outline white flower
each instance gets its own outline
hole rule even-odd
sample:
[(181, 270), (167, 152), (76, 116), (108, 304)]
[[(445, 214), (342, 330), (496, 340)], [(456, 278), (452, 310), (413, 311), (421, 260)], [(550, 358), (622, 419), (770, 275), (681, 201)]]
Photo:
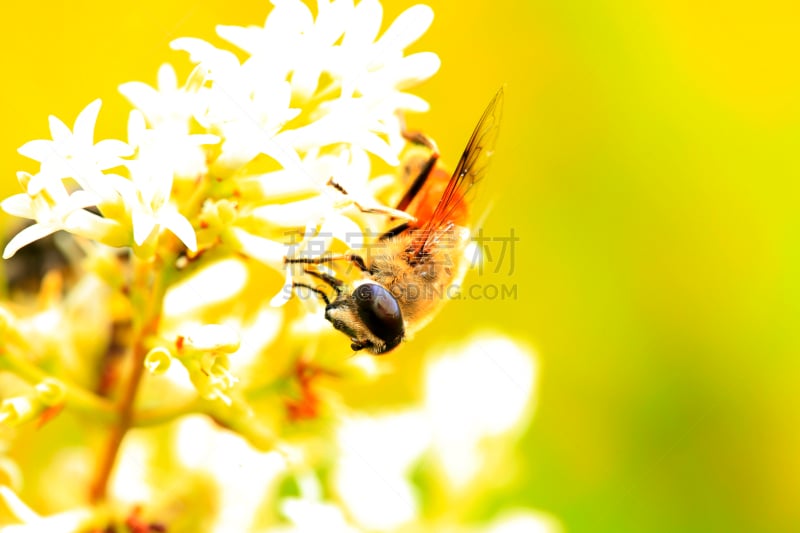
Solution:
[(543, 513), (526, 510), (517, 510), (510, 513), (505, 513), (501, 518), (494, 521), (486, 528), (480, 529), (486, 533), (558, 533), (563, 531), (561, 525), (552, 517)]
[(188, 51), (193, 60), (207, 70), (207, 79), (212, 86), (203, 93), (206, 103), (205, 115), (196, 117), (200, 123), (219, 131), (223, 138), (222, 153), (216, 164), (218, 168), (235, 171), (261, 153), (270, 156), (287, 168), (299, 166), (299, 159), (296, 153), (276, 143), (273, 138), (282, 125), (296, 116), (299, 111), (290, 109), (291, 88), (285, 80), (274, 80), (254, 75), (242, 67), (235, 55), (230, 52), (217, 49), (200, 39), (180, 38), (172, 42), (173, 49)]
[(126, 206), (130, 211), (133, 240), (137, 245), (142, 246), (151, 238), (154, 243), (163, 228), (175, 234), (191, 251), (197, 250), (197, 242), (194, 230), (188, 219), (179, 213), (176, 207), (169, 202), (169, 196), (172, 186), (172, 176), (168, 174), (157, 174), (151, 169), (136, 170), (131, 181), (116, 175), (117, 188), (123, 198)]
[(138, 81), (124, 83), (119, 87), (119, 91), (139, 110), (144, 114), (148, 122), (152, 126), (168, 123), (185, 125), (188, 132), (188, 125), (201, 103), (197, 90), (201, 81), (198, 73), (191, 76), (185, 87), (178, 87), (176, 74), (173, 67), (169, 64), (163, 64), (159, 69), (157, 79), (157, 89)]
[(317, 533), (321, 532), (330, 533), (359, 533), (359, 530), (348, 523), (341, 509), (333, 504), (297, 498), (287, 498), (282, 502), (281, 509), (283, 513), (292, 523), (293, 527), (282, 527), (270, 529), (269, 533)]
[(159, 121), (153, 129), (147, 129), (142, 112), (135, 110), (129, 114), (128, 131), (129, 144), (136, 149), (136, 158), (126, 162), (126, 166), (145, 167), (161, 170), (165, 174), (194, 179), (207, 172), (207, 155), (203, 145), (219, 143), (219, 136), (208, 134), (190, 134), (188, 123), (175, 121)]
[(281, 513), (292, 523), (291, 527), (268, 528), (268, 533), (315, 533), (319, 532), (332, 533), (356, 533), (360, 531), (351, 525), (340, 507), (332, 503), (322, 500), (323, 488), (319, 478), (313, 473), (300, 471), (295, 477), (301, 497), (294, 497), (284, 498), (280, 503)]
[[(403, 50), (425, 32), (434, 17), (427, 6), (414, 6), (401, 15), (382, 37), (374, 41), (383, 16), (379, 2), (367, 0), (356, 6), (349, 0), (319, 0), (317, 17), (313, 17), (308, 7), (298, 0), (273, 1), (275, 6), (262, 28), (220, 26), (217, 33), (251, 55), (242, 65), (232, 52), (218, 49), (199, 39), (177, 39), (172, 47), (189, 52), (193, 60), (207, 69), (209, 82), (207, 124), (222, 131), (224, 139), (222, 161), (228, 169), (243, 165), (258, 153), (266, 153), (302, 179), (303, 171), (296, 153), (337, 145), (362, 148), (395, 165), (403, 144), (396, 112), (403, 109), (426, 110), (426, 102), (401, 91), (430, 76), (440, 67), (438, 57), (430, 52), (403, 56)], [(290, 108), (290, 101), (301, 103), (302, 109)], [(331, 77), (326, 84), (320, 85), (323, 73)]]
[[(176, 177), (196, 178), (207, 171), (207, 155), (203, 145), (219, 143), (219, 137), (211, 134), (191, 134), (191, 122), (194, 116), (202, 112), (203, 101), (200, 87), (203, 82), (202, 69), (197, 69), (190, 77), (185, 87), (179, 88), (174, 70), (170, 64), (163, 64), (159, 70), (157, 90), (141, 82), (130, 82), (121, 85), (119, 89), (139, 110), (130, 113), (128, 128), (129, 146), (136, 148), (136, 159), (140, 164), (161, 165), (166, 170), (171, 169)], [(146, 129), (145, 118), (151, 129)]]
[[(275, 6), (262, 28), (227, 26), (218, 26), (219, 35), (249, 53), (251, 57), (248, 61), (282, 79), (291, 75), (292, 89), (299, 97), (308, 98), (318, 89), (320, 75), (324, 72), (332, 75), (343, 98), (350, 98), (357, 91), (366, 96), (370, 89), (394, 89), (427, 79), (439, 69), (439, 58), (433, 53), (413, 54), (404, 58), (403, 51), (427, 30), (433, 20), (433, 11), (426, 5), (413, 6), (399, 16), (381, 38), (375, 41), (382, 20), (382, 8), (378, 0), (365, 0), (354, 6), (352, 0), (319, 0), (316, 21), (307, 6), (298, 0), (273, 1)], [(405, 102), (414, 102), (414, 106), (427, 107), (422, 100), (409, 98)], [(332, 87), (321, 87), (322, 91), (330, 91)], [(377, 83), (378, 79), (389, 83)]]
[[(345, 35), (340, 46), (335, 49), (333, 74), (343, 80), (342, 95), (349, 96), (357, 92), (366, 96), (380, 94), (384, 100), (397, 100), (401, 108), (422, 111), (427, 110), (427, 104), (422, 100), (407, 94), (399, 96), (401, 90), (426, 79), (436, 73), (440, 65), (439, 57), (430, 52), (415, 53), (404, 57), (402, 52), (426, 32), (433, 20), (433, 11), (427, 5), (416, 5), (403, 12), (379, 39), (373, 43), (381, 22), (382, 8), (378, 0), (364, 0), (355, 7), (351, 27)], [(386, 94), (394, 92), (399, 94)]]
[(103, 178), (102, 171), (122, 164), (121, 158), (130, 154), (132, 149), (123, 142), (116, 140), (103, 140), (94, 145), (94, 132), (95, 124), (102, 101), (98, 99), (89, 104), (77, 117), (72, 131), (60, 120), (53, 116), (48, 117), (52, 140), (35, 140), (27, 143), (18, 149), (20, 154), (35, 160), (41, 164), (40, 172), (28, 183), (28, 192), (35, 195), (48, 183), (70, 177), (80, 184), (83, 189), (97, 193), (102, 199), (112, 199), (113, 192)]
[(399, 165), (398, 154), (402, 147), (390, 145), (383, 137), (388, 133), (389, 128), (386, 121), (394, 122), (395, 129), (399, 131), (397, 120), (393, 113), (388, 116), (376, 114), (374, 109), (368, 105), (366, 99), (362, 98), (341, 98), (321, 105), (319, 109), (321, 113), (319, 118), (306, 126), (281, 132), (277, 137), (277, 141), (283, 145), (292, 146), (298, 150), (305, 151), (315, 147), (323, 147), (346, 143), (375, 154), (391, 165)]
[(88, 508), (80, 508), (46, 517), (41, 517), (26, 504), (8, 487), (0, 486), (0, 516), (12, 517), (15, 523), (5, 525), (2, 530), (5, 533), (62, 533), (68, 531), (79, 531), (92, 516)]
[[(41, 170), (26, 181), (27, 196), (17, 195), (4, 203), (7, 210), (37, 221), (18, 235), (5, 252), (10, 255), (24, 244), (61, 229), (116, 246), (135, 246), (139, 257), (154, 253), (161, 231), (170, 230), (193, 252), (220, 245), (282, 270), (289, 232), (304, 228), (310, 237), (302, 245), (363, 242), (362, 227), (368, 220), (349, 206), (376, 207), (369, 153), (395, 166), (405, 143), (400, 133), (399, 110), (426, 110), (426, 102), (404, 92), (410, 85), (431, 76), (439, 67), (438, 57), (428, 52), (406, 55), (404, 50), (425, 32), (434, 17), (430, 8), (420, 5), (407, 10), (379, 37), (383, 9), (376, 0), (319, 0), (316, 15), (300, 0), (274, 0), (274, 8), (261, 28), (218, 27), (219, 34), (249, 54), (242, 62), (236, 54), (191, 37), (174, 40), (171, 47), (188, 52), (197, 66), (181, 88), (170, 64), (160, 66), (156, 88), (137, 81), (120, 85), (120, 90), (138, 109), (130, 114), (128, 144), (109, 140), (93, 144), (94, 126), (102, 102), (94, 101), (79, 114), (73, 131), (51, 116), (52, 141), (31, 141), (19, 151), (41, 163)], [(346, 198), (327, 184), (331, 178), (348, 190)], [(117, 165), (127, 167), (129, 175), (103, 174)], [(215, 216), (214, 211), (227, 201), (226, 217)], [(100, 217), (84, 209), (96, 204)], [(201, 232), (200, 250), (195, 227)]]
[(184, 315), (190, 314), (201, 308), (229, 300), (237, 296), (246, 285), (248, 278), (248, 272), (245, 266), (234, 257), (210, 263), (201, 268), (192, 276), (171, 286), (165, 297), (164, 304), (165, 315), (172, 317), (179, 317), (179, 323), (186, 319)]
[(220, 324), (205, 324), (203, 325), (184, 325), (178, 334), (176, 344), (178, 348), (177, 357), (188, 371), (191, 380), (201, 397), (212, 400), (219, 399), (230, 406), (231, 400), (228, 393), (239, 380), (230, 372), (230, 361), (228, 355), (237, 351), (240, 343), (238, 332), (229, 326)]
[[(286, 473), (286, 459), (279, 453), (258, 451), (238, 436), (221, 428), (206, 417), (188, 416), (176, 423), (175, 441), (175, 456), (180, 463), (193, 471), (203, 472), (216, 482), (219, 490), (215, 494), (218, 512), (213, 524), (209, 524), (202, 529), (212, 533), (247, 532), (255, 531), (254, 523), (258, 521), (267, 494), (271, 494), (275, 483)], [(137, 465), (136, 472), (141, 472), (141, 465)]]
[[(16, 234), (7, 245), (3, 253), (3, 258), (7, 259), (15, 254), (21, 247), (58, 231), (64, 230), (113, 245), (122, 245), (122, 228), (115, 222), (98, 216), (84, 209), (97, 204), (98, 200), (94, 194), (81, 190), (69, 194), (61, 180), (47, 182), (44, 188), (40, 188), (36, 193), (20, 193), (7, 198), (0, 204), (7, 213), (37, 221)], [(19, 172), (18, 178), (23, 188), (30, 190), (30, 183), (34, 177), (24, 172)]]
[(370, 531), (390, 531), (415, 518), (418, 512), (417, 496), (408, 478), (409, 470), (429, 445), (430, 431), (421, 413), (408, 412), (372, 418), (365, 417), (345, 419), (338, 431), (338, 439), (341, 450), (334, 477), (338, 493), (355, 521)]
[(320, 75), (330, 63), (334, 43), (341, 37), (354, 10), (352, 2), (338, 0), (330, 3), (326, 0), (318, 2), (318, 15), (315, 21), (309, 8), (297, 0), (272, 1), (275, 7), (270, 13), (263, 28), (243, 28), (232, 26), (218, 26), (218, 32), (220, 36), (251, 54), (253, 66), (265, 70), (282, 79), (291, 75), (292, 88), (303, 99), (309, 99), (317, 89)]
[(191, 224), (170, 201), (176, 162), (155, 143), (146, 141), (147, 134), (150, 130), (145, 130), (140, 113), (133, 111), (129, 120), (129, 136), (132, 142), (138, 146), (137, 158), (124, 162), (131, 174), (131, 180), (115, 175), (109, 175), (129, 212), (134, 242), (141, 247), (151, 236), (156, 239), (162, 228), (171, 231), (191, 250), (197, 250), (196, 236)]
[(455, 487), (463, 487), (479, 472), (483, 461), (480, 445), (483, 439), (508, 432), (527, 419), (524, 415), (531, 409), (537, 370), (531, 353), (510, 339), (494, 336), (475, 336), (462, 349), (449, 352), (429, 364), (425, 387), (425, 411), (434, 430), (434, 445), (447, 475)]

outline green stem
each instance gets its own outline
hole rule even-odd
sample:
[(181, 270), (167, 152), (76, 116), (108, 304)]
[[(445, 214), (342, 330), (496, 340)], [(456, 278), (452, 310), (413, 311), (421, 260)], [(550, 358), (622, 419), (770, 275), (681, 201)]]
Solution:
[(275, 450), (277, 443), (277, 439), (273, 431), (256, 418), (252, 411), (247, 407), (234, 400), (233, 405), (229, 406), (219, 401), (203, 401), (204, 407), (203, 412), (213, 419), (217, 424), (238, 434), (245, 439), (255, 448), (262, 451)]
[[(58, 379), (66, 388), (64, 403), (67, 409), (91, 416), (93, 420), (107, 423), (115, 421), (117, 417), (116, 409), (110, 402), (82, 388), (78, 384), (70, 383), (59, 377)], [(0, 369), (9, 371), (33, 385), (41, 382), (51, 376), (28, 360), (7, 347), (5, 350), (0, 351)]]
[(183, 404), (154, 408), (140, 411), (134, 414), (133, 427), (151, 427), (170, 422), (184, 416), (203, 412), (203, 403), (198, 398)]
[(245, 404), (235, 400), (231, 407), (218, 400), (210, 400), (196, 399), (185, 404), (163, 408), (156, 408), (136, 413), (133, 423), (134, 427), (149, 427), (169, 422), (189, 414), (205, 414), (221, 426), (238, 434), (256, 448), (263, 451), (271, 450), (275, 448), (277, 440), (272, 430), (262, 424)]

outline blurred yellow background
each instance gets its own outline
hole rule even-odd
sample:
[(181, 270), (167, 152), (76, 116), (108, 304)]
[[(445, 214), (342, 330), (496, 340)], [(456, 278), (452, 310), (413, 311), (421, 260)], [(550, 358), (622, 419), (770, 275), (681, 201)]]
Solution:
[[(554, 514), (568, 531), (607, 532), (800, 531), (800, 326), (800, 214), (796, 206), (800, 195), (800, 9), (795, 2), (617, 2), (501, 1), (476, 3), (429, 1), (437, 16), (431, 29), (413, 49), (437, 51), (443, 61), (441, 72), (416, 91), (431, 103), (432, 112), (408, 120), (437, 139), (446, 160), (454, 163), (485, 103), (506, 82), (506, 107), (498, 154), (479, 204), (494, 205), (485, 225), (486, 236), (519, 236), (512, 272), (489, 269), (474, 283), (517, 286), (517, 299), (453, 301), (414, 342), (421, 348), (463, 337), (465, 330), (497, 329), (525, 340), (539, 352), (541, 371), (536, 418), (519, 446), (526, 469), (514, 484), (500, 489), (478, 514), (506, 505), (528, 505)], [(54, 114), (70, 125), (79, 111), (98, 96), (104, 100), (96, 138), (124, 138), (128, 105), (115, 88), (131, 79), (154, 83), (158, 65), (170, 60), (184, 76), (190, 70), (185, 55), (169, 50), (169, 41), (182, 35), (214, 39), (215, 24), (263, 24), (269, 4), (261, 0), (104, 2), (41, 0), (8, 4), (0, 21), (1, 71), (0, 193), (17, 193), (15, 170), (36, 168), (15, 152), (27, 139), (48, 138), (47, 115)], [(385, 21), (392, 19), (412, 2), (385, 1)]]

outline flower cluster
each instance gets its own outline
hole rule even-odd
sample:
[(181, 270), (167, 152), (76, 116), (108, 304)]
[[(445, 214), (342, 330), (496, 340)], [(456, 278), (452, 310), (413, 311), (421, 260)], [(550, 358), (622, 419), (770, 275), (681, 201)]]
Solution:
[[(479, 477), (481, 460), (502, 460), (503, 454), (484, 453), (481, 445), (527, 420), (534, 375), (530, 354), (507, 340), (489, 349), (522, 381), (509, 393), (503, 384), (487, 384), (490, 413), (452, 375), (485, 380), (484, 356), (466, 349), (426, 366), (424, 396), (419, 406), (373, 416), (357, 415), (342, 397), (347, 386), (377, 381), (392, 363), (379, 363), (366, 356), (348, 358), (326, 346), (321, 330), (334, 333), (322, 316), (301, 303), (284, 305), (293, 292), (284, 257), (345, 248), (375, 232), (376, 217), (363, 208), (387, 208), (399, 191), (397, 171), (406, 142), (401, 133), (403, 112), (428, 110), (428, 103), (407, 91), (439, 70), (439, 58), (431, 52), (405, 52), (432, 24), (433, 10), (421, 4), (407, 9), (381, 34), (382, 8), (378, 0), (318, 0), (315, 14), (300, 0), (273, 0), (273, 8), (262, 27), (218, 26), (218, 35), (234, 47), (231, 51), (194, 38), (176, 38), (171, 47), (187, 54), (194, 68), (182, 83), (171, 64), (160, 67), (155, 88), (142, 82), (124, 83), (119, 89), (135, 108), (128, 115), (127, 140), (94, 140), (101, 101), (97, 99), (80, 112), (72, 127), (50, 116), (51, 139), (30, 141), (18, 151), (38, 164), (38, 171), (17, 174), (23, 191), (1, 202), (5, 212), (33, 221), (8, 241), (2, 257), (22, 262), (35, 246), (51, 247), (63, 258), (40, 279), (37, 295), (24, 294), (0, 306), (0, 522), (10, 516), (16, 531), (143, 530), (168, 522), (171, 531), (332, 531), (438, 529), (458, 526), (448, 507)], [(26, 429), (34, 419), (85, 439), (32, 465), (27, 456), (6, 458), (5, 442), (36, 440)], [(424, 517), (418, 487), (410, 481), (412, 465), (427, 458), (438, 463), (445, 506)], [(49, 507), (35, 513), (19, 497), (23, 479), (35, 486), (87, 485), (87, 494), (69, 490), (50, 496)], [(219, 493), (215, 519), (204, 509), (179, 514), (185, 503)], [(545, 522), (524, 513), (522, 524), (540, 526)], [(489, 526), (505, 531), (507, 519)], [(465, 405), (475, 417), (458, 416)], [(98, 442), (108, 441), (98, 458)]]
[[(225, 325), (207, 324), (185, 335), (178, 336), (175, 343), (175, 355), (189, 372), (189, 377), (202, 398), (210, 400), (220, 399), (230, 406), (231, 400), (225, 393), (232, 388), (238, 379), (231, 374), (228, 355), (239, 349), (239, 338), (235, 331)], [(145, 358), (145, 365), (154, 374), (162, 374), (169, 369), (173, 356), (165, 347), (158, 347), (151, 350)]]
[[(375, 1), (352, 2), (320, 1), (316, 18), (300, 1), (277, 2), (263, 28), (219, 26), (219, 35), (249, 55), (243, 63), (233, 51), (219, 49), (200, 39), (182, 38), (173, 41), (173, 49), (187, 51), (197, 67), (184, 85), (179, 86), (174, 69), (166, 63), (159, 71), (157, 89), (140, 82), (123, 83), (120, 89), (136, 108), (129, 114), (128, 141), (107, 140), (94, 143), (94, 127), (102, 103), (96, 99), (79, 114), (72, 131), (57, 117), (50, 117), (51, 140), (30, 141), (19, 152), (39, 163), (38, 173), (20, 172), (18, 178), (25, 192), (6, 199), (2, 206), (8, 213), (35, 220), (6, 245), (4, 258), (11, 257), (23, 246), (61, 229), (109, 246), (130, 247), (146, 257), (152, 255), (160, 234), (167, 229), (176, 235), (191, 252), (199, 253), (213, 246), (228, 229), (226, 245), (274, 265), (279, 251), (268, 242), (261, 242), (264, 224), (278, 230), (296, 226), (316, 226), (322, 219), (339, 229), (334, 191), (325, 184), (332, 177), (355, 194), (362, 193), (371, 174), (370, 153), (390, 165), (397, 165), (404, 142), (400, 134), (398, 111), (426, 111), (427, 103), (404, 90), (435, 73), (439, 66), (437, 55), (427, 52), (404, 55), (404, 50), (426, 31), (432, 20), (431, 8), (419, 5), (407, 10), (377, 39), (382, 7)], [(299, 195), (325, 197), (300, 203), (279, 201)], [(224, 221), (214, 217), (234, 199), (233, 209)], [(198, 248), (197, 231), (203, 229), (205, 239)], [(224, 227), (207, 228), (215, 220)]]

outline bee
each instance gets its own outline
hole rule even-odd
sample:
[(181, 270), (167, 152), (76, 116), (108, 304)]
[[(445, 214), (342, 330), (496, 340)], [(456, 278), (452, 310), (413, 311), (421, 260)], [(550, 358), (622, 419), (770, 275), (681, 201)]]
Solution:
[[(321, 288), (295, 281), (292, 286), (310, 289), (325, 302), (325, 317), (335, 328), (349, 336), (353, 351), (365, 350), (373, 354), (383, 354), (397, 347), (411, 329), (419, 329), (431, 318), (443, 299), (446, 288), (459, 279), (458, 262), (469, 240), (469, 210), (467, 194), (485, 176), (497, 137), (502, 110), (503, 92), (502, 87), (492, 99), (479, 120), (453, 173), (448, 174), (436, 164), (440, 154), (435, 143), (422, 133), (403, 131), (404, 137), (411, 142), (425, 147), (431, 152), (395, 209), (407, 213), (410, 219), (388, 230), (380, 236), (367, 259), (353, 253), (309, 258), (285, 258), (286, 263), (319, 264), (336, 261), (348, 261), (362, 272), (362, 278), (350, 286), (336, 277), (320, 270), (306, 269), (305, 273), (319, 279), (335, 291), (335, 298), (331, 299)], [(337, 183), (328, 182), (342, 193), (347, 194)]]

